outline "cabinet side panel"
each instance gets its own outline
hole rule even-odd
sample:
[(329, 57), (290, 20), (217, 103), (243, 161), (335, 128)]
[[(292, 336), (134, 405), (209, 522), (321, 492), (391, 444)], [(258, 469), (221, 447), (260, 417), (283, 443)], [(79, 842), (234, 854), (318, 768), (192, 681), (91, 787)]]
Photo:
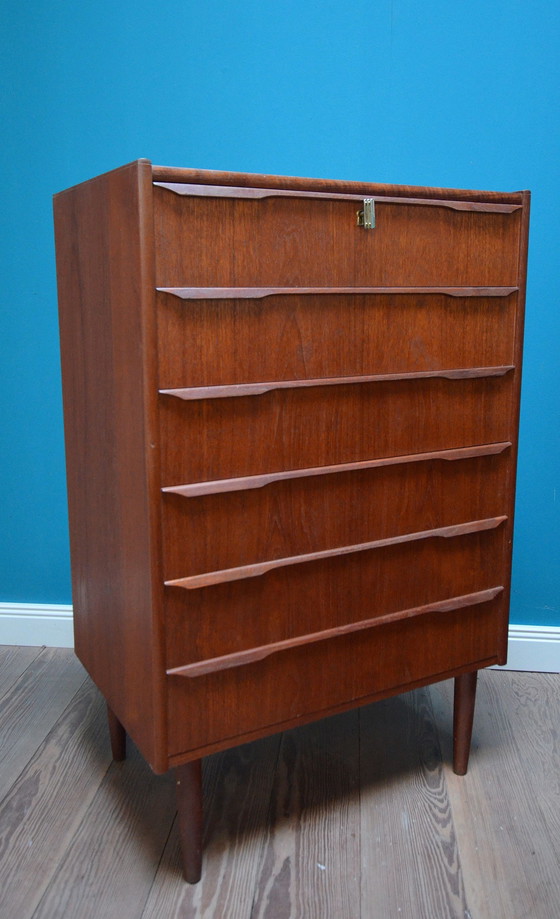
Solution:
[(151, 170), (148, 162), (134, 163), (55, 196), (55, 222), (59, 300), (76, 653), (143, 754), (157, 771), (165, 769), (158, 604), (160, 579), (156, 549), (159, 524), (151, 497), (157, 471), (157, 444), (152, 432), (155, 368), (153, 328), (153, 251), (151, 241)]

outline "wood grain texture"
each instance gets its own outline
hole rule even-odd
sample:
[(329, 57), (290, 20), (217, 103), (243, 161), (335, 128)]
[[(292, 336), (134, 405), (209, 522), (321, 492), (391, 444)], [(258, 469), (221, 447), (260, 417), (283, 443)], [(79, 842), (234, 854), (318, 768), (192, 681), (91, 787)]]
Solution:
[(177, 399), (161, 399), (161, 486), (266, 473), (288, 469), (362, 461), (378, 457), (402, 455), (510, 440), (510, 380), (509, 376), (478, 380), (425, 380), (376, 383), (320, 389), (303, 389), (269, 393), (258, 399), (213, 400), (186, 403)]
[[(379, 373), (426, 371), (463, 367), (520, 364), (513, 356), (517, 293), (502, 297), (448, 297), (442, 294), (421, 291), (410, 294), (387, 293), (374, 295), (354, 294), (273, 295), (262, 301), (249, 299), (181, 300), (169, 294), (158, 293), (159, 386), (163, 389), (181, 386), (220, 385), (271, 380), (320, 378)], [(254, 345), (261, 340), (269, 344), (265, 349)]]
[(11, 646), (0, 646), (0, 701), (10, 688), (21, 676), (27, 668), (41, 652), (41, 648), (35, 647), (18, 648)]
[[(528, 249), (529, 241), (529, 228), (531, 192), (525, 191), (522, 196), (524, 205), (522, 215), (518, 257), (518, 282), (520, 286), (515, 322), (515, 332), (514, 361), (521, 370), (522, 364), (523, 342), (524, 331)], [(513, 441), (514, 445), (513, 453), (507, 481), (507, 486), (509, 493), (510, 506), (515, 506), (517, 462), (517, 451), (519, 436), (520, 403), (521, 387), (521, 373), (517, 373), (512, 381), (512, 386), (510, 410), (510, 425), (514, 435)], [(503, 563), (504, 569), (507, 573), (507, 589), (508, 601), (503, 611), (509, 608), (509, 594), (511, 587), (512, 551), (505, 553)], [(503, 665), (507, 659), (507, 622), (504, 617), (499, 663)]]
[[(290, 471), (273, 475), (180, 486), (165, 493), (162, 509), (163, 576), (168, 580), (256, 563), (344, 546), (356, 540), (360, 543), (455, 525), (458, 521), (485, 519), (499, 516), (505, 504), (504, 470), (508, 462), (507, 455), (499, 454), (500, 444), (478, 449), (483, 455), (469, 457), (469, 450), (457, 451), (457, 460), (424, 459), (422, 454), (412, 457), (390, 458), (362, 464), (364, 468), (330, 467)], [(322, 475), (333, 476), (326, 489), (321, 482)], [(235, 490), (246, 483), (262, 487)]]
[[(491, 602), (441, 615), (435, 614), (382, 625), (369, 631), (350, 634), (332, 641), (316, 643), (265, 658), (244, 668), (223, 671), (188, 680), (181, 677), (169, 677), (169, 744), (177, 765), (210, 751), (248, 740), (258, 732), (263, 735), (400, 692), (407, 686), (418, 685), (466, 669), (473, 670), (496, 662), (496, 622), (500, 597)], [(431, 642), (424, 644), (421, 657), (417, 652), (428, 628)], [(337, 681), (330, 678), (333, 669), (338, 671)], [(224, 697), (231, 701), (227, 708), (223, 704)]]
[(408, 542), (417, 542), (424, 539), (451, 538), (493, 529), (507, 521), (506, 516), (476, 521), (471, 521), (446, 527), (434, 528), (424, 531), (409, 533), (349, 546), (343, 546), (295, 556), (275, 559), (249, 565), (187, 577), (165, 582), (167, 587), (179, 587), (187, 589), (195, 589), (264, 575), (276, 569), (315, 562), (393, 546)]
[[(355, 622), (342, 626), (309, 635), (304, 635), (279, 642), (172, 669), (167, 671), (169, 676), (181, 675), (191, 678), (239, 666), (243, 666), (261, 660), (270, 655), (305, 645), (340, 637), (380, 625), (429, 614), (435, 612), (447, 612), (487, 602), (493, 599), (504, 589), (499, 586), (492, 589), (458, 597), (406, 610), (402, 610), (360, 622)], [(457, 734), (462, 737), (468, 735), (468, 742), (470, 745), (470, 731), (462, 730), (464, 719), (458, 722)]]
[(158, 518), (157, 497), (158, 460), (154, 428), (156, 411), (154, 285), (152, 262), (151, 171), (145, 164), (131, 164), (55, 196), (55, 219), (63, 380), (76, 652), (92, 675), (118, 718), (155, 768), (166, 769), (161, 667), (159, 663), (162, 623), (157, 611), (161, 602), (161, 579), (157, 563)]
[[(65, 855), (109, 766), (109, 754), (106, 736), (105, 706), (101, 697), (89, 680), (85, 680), (67, 705), (63, 681), (58, 681), (62, 662), (72, 659), (71, 652), (64, 652), (58, 659), (50, 658), (32, 691), (34, 705), (41, 711), (41, 697), (51, 681), (61, 701), (56, 721), (41, 744), (29, 724), (13, 715), (14, 729), (20, 741), (17, 745), (32, 753), (0, 804), (0, 915), (16, 916), (20, 919), (32, 915)], [(25, 692), (20, 686), (21, 700), (25, 705)], [(25, 649), (18, 649), (21, 659), (25, 660)]]
[(175, 808), (172, 786), (168, 779), (154, 776), (137, 751), (133, 749), (124, 764), (112, 764), (91, 800), (51, 881), (40, 900), (33, 915), (34, 919), (59, 919), (64, 915), (93, 919), (102, 915), (108, 919), (122, 919), (123, 902), (132, 915), (140, 915), (152, 885), (159, 858), (169, 834)]
[(204, 760), (203, 779), (205, 810), (203, 843), (204, 855), (204, 869), (201, 880), (195, 887), (180, 882), (180, 866), (179, 835), (176, 821), (169, 837), (141, 919), (158, 919), (162, 916), (174, 916), (189, 919), (200, 916), (248, 919), (252, 914), (256, 885), (268, 836), (271, 816), (271, 794), (276, 775), (281, 736), (275, 735), (252, 744), (240, 746)]
[[(478, 201), (499, 201), (513, 203), (523, 203), (523, 191), (509, 192), (447, 189), (448, 188), (395, 185), (315, 178), (293, 177), (184, 168), (162, 166), (153, 164), (152, 171), (154, 181), (169, 182), (177, 182), (271, 188), (289, 188), (299, 190), (331, 191), (369, 196), (376, 194), (390, 194), (402, 196), (451, 198)], [(147, 160), (139, 161), (148, 164)]]
[[(407, 696), (377, 704), (360, 711), (361, 836), (362, 844), (361, 900), (372, 916), (401, 916), (405, 919), (432, 919), (437, 916), (462, 919), (470, 915), (452, 809), (447, 792), (438, 736), (434, 724), (427, 691), (419, 690)], [(475, 912), (472, 919), (482, 919)]]
[[(42, 649), (41, 653), (32, 660), (4, 695), (0, 712), (0, 800), (10, 787), (31, 755), (47, 735), (70, 700), (83, 682), (85, 676), (83, 668), (75, 658), (57, 649)], [(42, 688), (39, 696), (38, 686)]]
[(324, 475), (335, 475), (347, 472), (356, 472), (389, 466), (437, 460), (450, 461), (492, 456), (501, 453), (511, 445), (508, 441), (490, 444), (424, 453), (418, 453), (360, 461), (353, 463), (314, 467), (250, 476), (173, 486), (163, 487), (162, 492), (166, 494), (174, 494), (186, 497), (199, 497), (212, 494), (259, 489), (272, 484), (302, 478), (314, 477)]
[[(259, 188), (228, 186), (219, 186), (198, 184), (154, 182), (154, 185), (182, 196), (254, 199), (261, 199), (269, 197), (296, 197), (306, 199), (350, 200), (359, 205), (363, 200), (363, 195), (358, 195), (312, 191), (301, 191), (284, 189)], [(437, 198), (407, 198), (396, 196), (383, 195), (372, 198), (376, 203), (432, 206), (448, 208), (452, 210), (475, 212), (509, 214), (519, 209), (521, 205), (490, 202), (465, 201)]]
[[(169, 588), (166, 603), (168, 626), (167, 667), (174, 667), (349, 624), (496, 587), (496, 576), (504, 545), (509, 540), (509, 528), (504, 523), (497, 528), (447, 539), (403, 543), (378, 549), (366, 554), (352, 554), (270, 571), (266, 577), (221, 583), (204, 590), (191, 591)], [(403, 584), (402, 570), (408, 571)]]
[[(559, 675), (552, 675), (489, 671), (480, 674), (469, 774), (458, 778), (447, 765), (445, 777), (456, 826), (467, 894), (473, 917), (493, 916), (497, 919), (523, 919), (527, 916), (544, 919), (553, 915), (560, 898), (560, 845), (560, 802), (558, 780), (560, 761), (557, 726), (558, 722)], [(449, 715), (452, 687), (447, 683), (432, 688), (431, 693), (441, 736), (445, 739), (445, 758), (448, 763), (451, 728)]]
[(505, 214), (461, 212), (427, 205), (385, 204), (374, 231), (367, 232), (356, 226), (356, 202), (283, 197), (252, 200), (182, 197), (154, 187), (157, 287), (175, 287), (188, 282), (189, 286), (260, 287), (442, 286), (517, 286), (520, 212)]
[(252, 914), (257, 919), (306, 919), (310, 916), (331, 916), (340, 919), (353, 919), (361, 914), (358, 866), (361, 846), (360, 827), (359, 719), (357, 711), (312, 725), (304, 731), (290, 731), (283, 735), (272, 798), (267, 842), (260, 862)]

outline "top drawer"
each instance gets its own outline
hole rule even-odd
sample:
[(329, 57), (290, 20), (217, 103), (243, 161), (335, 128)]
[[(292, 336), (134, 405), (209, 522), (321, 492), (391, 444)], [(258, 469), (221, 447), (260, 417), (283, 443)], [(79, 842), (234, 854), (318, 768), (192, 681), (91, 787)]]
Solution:
[(154, 184), (154, 209), (157, 286), (273, 286), (366, 286), (511, 286), (517, 284), (521, 205), (404, 198), (375, 198), (376, 227), (368, 230), (357, 225), (357, 212), (363, 208), (363, 198), (355, 195), (162, 183)]

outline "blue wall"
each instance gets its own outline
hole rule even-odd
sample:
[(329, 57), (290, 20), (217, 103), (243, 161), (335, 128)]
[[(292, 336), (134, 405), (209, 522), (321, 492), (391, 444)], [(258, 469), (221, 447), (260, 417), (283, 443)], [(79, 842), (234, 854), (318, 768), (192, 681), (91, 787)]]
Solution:
[(3, 445), (0, 451), (1, 520), (0, 601), (70, 603), (69, 571), (51, 201), (53, 192), (140, 156), (161, 164), (387, 182), (511, 190), (529, 187), (534, 191), (512, 614), (517, 623), (560, 624), (559, 573), (560, 441), (558, 375), (560, 276), (557, 251), (560, 220), (559, 167), (560, 12), (550, 0), (444, 0), (229, 0), (170, 0), (153, 5), (144, 0), (49, 0), (4, 0), (2, 33), (4, 67), (3, 98), (8, 127), (2, 148), (3, 294), (0, 347), (3, 382), (0, 390)]

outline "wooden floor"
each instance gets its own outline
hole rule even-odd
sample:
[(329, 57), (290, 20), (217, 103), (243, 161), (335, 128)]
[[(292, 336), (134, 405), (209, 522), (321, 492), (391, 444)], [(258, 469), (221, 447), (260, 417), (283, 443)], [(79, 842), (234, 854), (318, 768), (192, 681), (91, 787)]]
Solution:
[(5, 647), (0, 649), (0, 914), (5, 919), (186, 919), (554, 919), (560, 916), (560, 675), (486, 671), (480, 677), (469, 775), (459, 779), (450, 771), (451, 721), (451, 684), (443, 683), (208, 758), (205, 762), (206, 825), (203, 879), (195, 888), (183, 883), (180, 872), (173, 786), (169, 776), (155, 777), (132, 747), (125, 763), (111, 763), (103, 701), (69, 650)]

